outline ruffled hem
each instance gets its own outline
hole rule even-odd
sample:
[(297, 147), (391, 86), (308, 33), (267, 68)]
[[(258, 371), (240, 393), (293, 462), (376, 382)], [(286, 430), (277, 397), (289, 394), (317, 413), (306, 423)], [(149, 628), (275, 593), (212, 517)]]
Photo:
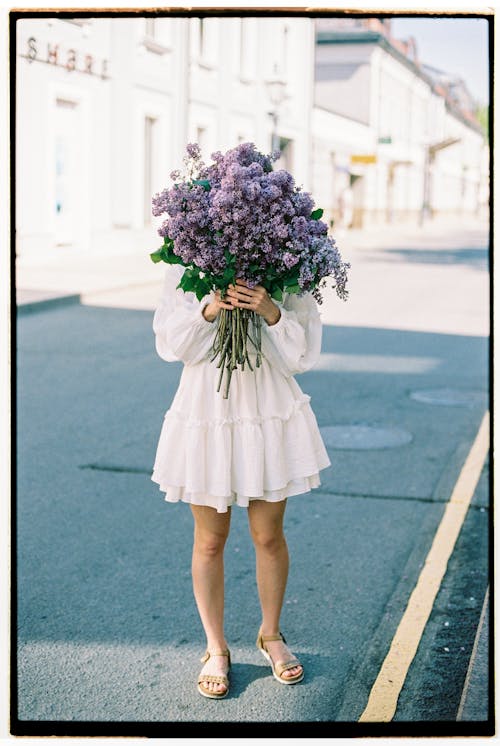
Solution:
[(216, 506), (220, 498), (229, 503), (239, 494), (245, 505), (245, 499), (283, 499), (287, 490), (308, 491), (311, 487), (306, 480), (331, 465), (308, 396), (304, 395), (295, 401), (285, 419), (276, 416), (232, 418), (213, 420), (192, 420), (175, 410), (166, 411), (153, 470), (153, 481), (158, 483), (163, 491), (181, 489), (190, 495), (214, 496)]
[(155, 471), (150, 479), (158, 484), (161, 491), (166, 493), (164, 498), (165, 502), (175, 503), (182, 502), (194, 505), (212, 507), (219, 513), (226, 513), (230, 507), (235, 506), (247, 508), (252, 500), (263, 500), (267, 502), (280, 502), (291, 496), (307, 493), (321, 484), (318, 473), (303, 477), (290, 480), (284, 487), (274, 490), (264, 490), (264, 494), (259, 496), (243, 495), (235, 491), (228, 496), (208, 495), (202, 492), (189, 492), (182, 486), (163, 485)]

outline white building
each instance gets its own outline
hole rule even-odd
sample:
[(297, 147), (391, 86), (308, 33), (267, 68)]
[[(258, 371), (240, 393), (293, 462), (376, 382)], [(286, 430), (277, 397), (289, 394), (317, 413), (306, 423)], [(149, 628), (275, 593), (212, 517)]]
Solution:
[(154, 40), (146, 19), (83, 19), (67, 20), (55, 19), (21, 19), (17, 26), (16, 192), (17, 251), (22, 256), (56, 256), (63, 251), (79, 250), (94, 252), (125, 250), (147, 237), (151, 225), (150, 206), (146, 194), (161, 183), (161, 177), (181, 141), (176, 121), (182, 114), (184, 93), (180, 73), (183, 66), (179, 19), (157, 21)]
[(189, 82), (190, 102), (188, 138), (199, 143), (207, 157), (216, 149), (225, 150), (243, 141), (254, 141), (260, 150), (267, 152), (271, 150), (273, 119), (270, 115), (277, 107), (270, 99), (269, 85), (274, 84), (285, 97), (278, 110), (277, 134), (283, 154), (280, 165), (293, 171), (297, 184), (309, 182), (310, 155), (310, 133), (313, 90), (312, 81), (312, 62), (314, 58), (314, 23), (309, 19), (247, 17), (191, 19), (189, 23), (191, 65)]
[(34, 260), (73, 251), (89, 253), (141, 251), (157, 247), (159, 219), (151, 217), (151, 196), (171, 183), (169, 175), (174, 168), (181, 168), (187, 142), (198, 141), (207, 161), (214, 150), (224, 150), (244, 141), (253, 141), (261, 151), (270, 152), (273, 139), (284, 150), (280, 164), (293, 172), (297, 183), (305, 187), (309, 184), (314, 44), (314, 25), (311, 19), (272, 18), (102, 17), (67, 20), (55, 17), (51, 19), (22, 19), (17, 21), (16, 222), (17, 254)]
[[(278, 144), (283, 154), (276, 166), (290, 169), (297, 183), (310, 192), (329, 220), (339, 221), (341, 198), (344, 224), (357, 226), (406, 219), (414, 221), (437, 212), (475, 213), (488, 207), (488, 151), (478, 126), (443, 88), (443, 75), (423, 68), (416, 58), (416, 47), (388, 38), (386, 25), (377, 19), (328, 19), (317, 26), (314, 18), (205, 16), (60, 18), (22, 18), (17, 21), (16, 78), (16, 236), (18, 256), (31, 262), (74, 252), (95, 253), (145, 252), (158, 246), (157, 229), (163, 220), (151, 216), (151, 197), (170, 183), (170, 171), (182, 167), (187, 142), (198, 142), (207, 161), (215, 150), (224, 150), (249, 140), (265, 153)], [(455, 82), (453, 93), (463, 108), (464, 92)]]
[[(326, 164), (335, 161), (333, 181), (341, 188), (351, 188), (353, 203), (351, 224), (358, 227), (376, 223), (403, 221), (416, 222), (436, 214), (478, 214), (484, 204), (484, 196), (488, 147), (479, 125), (470, 113), (463, 110), (464, 90), (460, 91), (462, 108), (458, 106), (455, 81), (453, 96), (444, 89), (442, 76), (434, 78), (417, 62), (415, 40), (405, 48), (388, 34), (390, 26), (376, 19), (331, 19), (318, 22), (315, 83), (315, 104), (313, 135), (316, 168), (313, 189), (319, 191), (325, 188)], [(339, 218), (338, 199), (342, 191), (330, 188), (325, 191), (330, 217)]]

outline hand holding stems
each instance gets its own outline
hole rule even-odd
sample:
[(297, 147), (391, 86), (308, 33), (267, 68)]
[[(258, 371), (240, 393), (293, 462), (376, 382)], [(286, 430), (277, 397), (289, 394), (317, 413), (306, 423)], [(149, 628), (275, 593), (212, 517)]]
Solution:
[[(218, 357), (217, 366), (220, 370), (217, 390), (219, 392), (225, 368), (228, 374), (223, 398), (227, 398), (232, 372), (239, 364), (244, 371), (245, 363), (253, 371), (247, 347), (247, 339), (251, 342), (257, 354), (254, 362), (257, 368), (261, 366), (261, 319), (264, 318), (268, 325), (275, 325), (282, 315), (279, 307), (273, 302), (266, 289), (259, 285), (251, 289), (243, 279), (237, 279), (235, 284), (229, 285), (222, 299), (220, 289), (215, 292), (214, 299), (203, 308), (202, 312), (206, 321), (213, 322), (217, 317), (217, 329), (212, 347), (211, 361)], [(248, 326), (252, 321), (252, 333)]]
[(279, 307), (273, 302), (266, 289), (262, 285), (257, 285), (253, 288), (248, 287), (246, 283), (243, 279), (238, 278), (235, 285), (229, 285), (224, 300), (221, 299), (220, 290), (215, 291), (215, 299), (203, 309), (203, 315), (207, 321), (213, 321), (218, 314), (220, 309), (223, 308), (230, 310), (234, 308), (247, 309), (256, 313), (263, 317), (268, 325), (273, 325), (279, 321), (281, 314)]

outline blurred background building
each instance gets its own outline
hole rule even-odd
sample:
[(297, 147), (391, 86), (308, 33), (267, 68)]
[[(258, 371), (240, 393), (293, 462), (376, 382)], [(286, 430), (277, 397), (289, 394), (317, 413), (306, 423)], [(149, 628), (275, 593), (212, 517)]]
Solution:
[[(314, 145), (314, 188), (319, 200), (330, 207), (334, 218), (356, 227), (387, 222), (422, 221), (437, 214), (478, 215), (487, 211), (489, 151), (483, 130), (474, 113), (475, 104), (463, 81), (420, 62), (415, 39), (399, 40), (391, 36), (391, 19), (320, 18), (316, 23), (315, 95), (313, 135)], [(349, 203), (347, 215), (343, 217), (345, 194)]]
[(156, 245), (159, 220), (151, 216), (151, 195), (170, 184), (169, 171), (181, 167), (187, 142), (199, 142), (207, 162), (213, 150), (223, 150), (249, 140), (264, 152), (278, 146), (283, 154), (276, 166), (290, 169), (297, 183), (310, 191), (332, 225), (350, 228), (397, 222), (421, 223), (439, 214), (487, 215), (489, 199), (489, 144), (474, 112), (474, 103), (463, 82), (419, 61), (415, 40), (392, 39), (389, 19), (320, 19), (276, 17), (104, 17), (21, 19), (17, 23), (16, 94), (16, 239), (18, 257), (38, 260), (74, 252), (90, 254), (139, 252)]

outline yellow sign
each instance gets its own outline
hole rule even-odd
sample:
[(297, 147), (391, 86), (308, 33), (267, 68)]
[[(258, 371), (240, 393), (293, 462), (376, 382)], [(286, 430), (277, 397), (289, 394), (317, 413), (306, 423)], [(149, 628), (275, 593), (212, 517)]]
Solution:
[(376, 163), (377, 159), (376, 155), (372, 154), (368, 154), (364, 155), (360, 154), (358, 155), (351, 155), (350, 159), (352, 163)]

